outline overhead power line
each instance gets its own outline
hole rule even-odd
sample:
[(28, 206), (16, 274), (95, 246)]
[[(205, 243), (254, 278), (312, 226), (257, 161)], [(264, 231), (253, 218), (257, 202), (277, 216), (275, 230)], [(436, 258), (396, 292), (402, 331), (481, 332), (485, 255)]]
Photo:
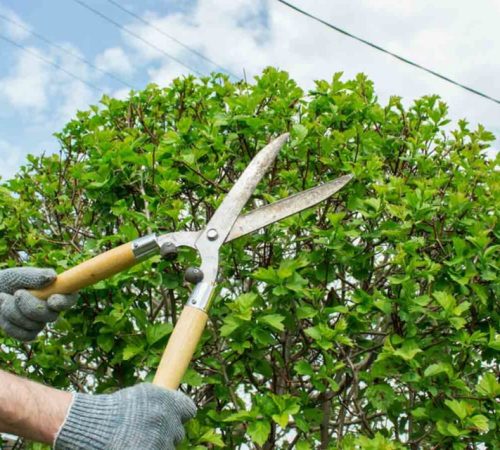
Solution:
[(305, 11), (294, 5), (284, 0), (276, 0), (279, 2), (301, 14), (310, 18), (338, 32), (356, 40), (375, 49), (391, 56), (405, 63), (422, 70), (441, 79), (461, 88), (498, 104), (500, 104), (500, 100), (456, 81), (431, 69), (428, 68), (408, 59), (383, 48), (378, 45), (357, 36), (326, 21), (310, 13)]
[(93, 69), (117, 81), (131, 89), (135, 89), (135, 87), (111, 73), (105, 70), (100, 68), (81, 56), (54, 42), (53, 42), (41, 34), (34, 31), (20, 23), (0, 13), (0, 18), (24, 30), (29, 33), (33, 36), (44, 42), (50, 46), (59, 50), (65, 53), (82, 62)]
[(115, 6), (132, 17), (153, 29), (164, 36), (175, 42), (193, 54), (211, 64), (227, 74), (237, 79), (239, 78), (229, 70), (220, 65), (213, 60), (207, 57), (202, 53), (191, 47), (185, 44), (173, 36), (167, 33), (160, 28), (145, 19), (132, 11), (126, 8), (115, 0), (106, 0)]
[(0, 39), (35, 57), (47, 64), (50, 65), (63, 72), (72, 78), (86, 85), (92, 89), (101, 93), (104, 93), (104, 90), (91, 83), (87, 81), (75, 74), (67, 70), (63, 67), (47, 58), (21, 44), (20, 44), (1, 34), (0, 35)]
[(170, 54), (161, 48), (152, 43), (129, 29), (103, 13), (92, 7), (86, 3), (81, 0), (72, 0), (80, 5), (106, 21), (142, 42), (148, 46), (153, 49), (176, 62), (184, 67), (200, 76), (204, 75), (196, 69), (188, 65), (176, 57)]

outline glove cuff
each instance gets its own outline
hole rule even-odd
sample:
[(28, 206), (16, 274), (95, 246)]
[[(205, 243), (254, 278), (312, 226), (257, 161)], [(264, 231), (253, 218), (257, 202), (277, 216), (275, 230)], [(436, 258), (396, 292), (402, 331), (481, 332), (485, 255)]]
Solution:
[(54, 446), (54, 450), (82, 450), (87, 449), (100, 450), (104, 450), (111, 439), (117, 424), (113, 423), (118, 415), (119, 409), (118, 399), (114, 396), (110, 395), (104, 395), (94, 396), (86, 394), (74, 394), (72, 403), (69, 409), (68, 414), (55, 439)]

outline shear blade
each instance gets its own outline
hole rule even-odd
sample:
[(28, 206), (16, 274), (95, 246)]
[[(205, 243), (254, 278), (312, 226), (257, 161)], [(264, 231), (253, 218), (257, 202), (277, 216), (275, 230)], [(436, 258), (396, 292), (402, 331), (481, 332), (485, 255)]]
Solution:
[(299, 193), (254, 210), (247, 214), (238, 217), (225, 241), (228, 242), (250, 233), (318, 204), (343, 188), (353, 177), (352, 175), (345, 175), (335, 180)]
[[(206, 227), (206, 231), (216, 230), (218, 236), (217, 240), (220, 244), (224, 243), (240, 213), (246, 203), (253, 193), (257, 185), (265, 173), (274, 162), (280, 150), (288, 139), (289, 134), (285, 133), (274, 140), (257, 153), (236, 182), (210, 220)], [(207, 237), (205, 232), (200, 237), (199, 245)]]

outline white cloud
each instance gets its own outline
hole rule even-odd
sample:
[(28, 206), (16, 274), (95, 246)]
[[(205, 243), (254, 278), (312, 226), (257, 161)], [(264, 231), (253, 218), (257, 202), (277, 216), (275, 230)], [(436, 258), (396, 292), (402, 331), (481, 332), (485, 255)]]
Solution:
[(409, 16), (416, 13), (419, 9), (419, 4), (423, 1), (417, 2), (410, 0), (366, 0), (362, 3), (364, 7), (376, 10), (380, 10), (391, 13), (398, 16)]
[[(53, 104), (54, 110), (52, 114), (54, 129), (58, 129), (64, 125), (64, 123), (74, 116), (77, 110), (87, 109), (92, 102), (96, 102), (102, 93), (99, 89), (103, 84), (99, 77), (88, 65), (66, 53), (59, 52), (57, 59), (59, 65), (78, 78), (75, 78), (59, 70), (54, 69), (52, 82), (50, 86), (50, 95), (54, 102)], [(83, 57), (78, 48), (67, 43), (63, 45), (74, 54)], [(86, 84), (80, 80), (88, 81)]]
[[(451, 116), (456, 119), (466, 117), (473, 123), (481, 122), (491, 129), (497, 129), (500, 121), (500, 107), (437, 78), (402, 63), (299, 14), (276, 1), (226, 0), (198, 0), (194, 7), (186, 12), (160, 16), (153, 12), (146, 12), (145, 17), (156, 26), (186, 43), (233, 72), (240, 74), (245, 70), (249, 78), (260, 73), (265, 66), (272, 65), (285, 69), (305, 88), (312, 87), (314, 79), (330, 79), (333, 72), (344, 71), (348, 78), (362, 71), (374, 80), (377, 92), (383, 102), (391, 95), (401, 95), (408, 102), (422, 95), (437, 93), (449, 104)], [(484, 91), (495, 97), (500, 98), (500, 41), (496, 36), (497, 25), (500, 20), (500, 8), (497, 0), (486, 0), (479, 2), (444, 0), (437, 2), (429, 0), (340, 0), (333, 2), (326, 0), (293, 0), (294, 4), (346, 30), (444, 74), (458, 81)], [(148, 70), (150, 78), (164, 85), (181, 71), (174, 62), (132, 38), (124, 35), (125, 42), (148, 63), (155, 63), (156, 68)], [(141, 37), (170, 52), (176, 57), (189, 61), (187, 52), (150, 27), (134, 22), (133, 28)]]
[(133, 73), (134, 69), (129, 57), (123, 50), (121, 47), (113, 47), (108, 49), (96, 56), (95, 62), (96, 66), (103, 70), (110, 72), (114, 74), (130, 75)]
[[(95, 91), (89, 86), (76, 79), (54, 66), (48, 64), (30, 53), (18, 52), (15, 56), (15, 62), (6, 75), (0, 79), (0, 103), (4, 114), (14, 115), (18, 118), (18, 133), (12, 133), (6, 130), (0, 136), (0, 175), (4, 178), (12, 177), (29, 153), (39, 154), (42, 150), (50, 153), (58, 148), (52, 133), (62, 128), (67, 121), (74, 117), (78, 109), (87, 110), (90, 103), (96, 103), (101, 94)], [(29, 46), (28, 49), (76, 76), (91, 83), (101, 82), (89, 67), (81, 61), (59, 50), (48, 50)], [(76, 48), (68, 44), (61, 44), (73, 53), (81, 56)], [(14, 135), (16, 140), (16, 145), (10, 144)]]
[[(244, 69), (250, 60), (252, 66), (266, 66), (266, 52), (259, 52), (260, 46), (265, 42), (268, 31), (260, 19), (265, 10), (262, 1), (241, 0), (234, 2), (219, 2), (211, 0), (204, 0), (197, 3), (196, 8), (188, 11), (189, 15), (178, 13), (159, 17), (156, 13), (146, 12), (145, 18), (156, 27), (179, 40), (198, 52), (204, 53), (207, 57), (241, 77)], [(201, 72), (205, 73), (221, 69), (199, 58), (187, 49), (150, 27), (135, 23), (127, 26), (142, 38)], [(148, 69), (154, 81), (160, 79), (164, 84), (172, 79), (165, 78), (163, 74), (171, 74), (187, 73), (189, 70), (153, 48), (134, 38), (124, 34), (125, 42), (137, 52), (143, 60), (149, 63), (161, 63), (163, 67)]]
[[(90, 87), (95, 82), (96, 76), (90, 68), (80, 60), (60, 50), (46, 51), (40, 48), (28, 47), (31, 53), (19, 52), (15, 64), (4, 78), (0, 78), (0, 100), (6, 102), (21, 115), (30, 117), (31, 127), (53, 127), (50, 132), (59, 128), (80, 109), (88, 109), (89, 104), (99, 98), (101, 94)], [(81, 56), (77, 48), (66, 43), (61, 45), (74, 54)], [(44, 59), (58, 66), (53, 66), (34, 55), (39, 55)], [(88, 81), (90, 86), (84, 83), (78, 79)], [(67, 73), (74, 74), (74, 78)]]
[(112, 97), (121, 100), (125, 100), (129, 97), (130, 89), (128, 88), (122, 88), (112, 92)]
[(90, 104), (97, 101), (98, 98), (94, 92), (90, 90), (87, 86), (75, 80), (65, 84), (61, 84), (58, 90), (61, 94), (61, 101), (58, 106), (57, 114), (54, 118), (59, 122), (54, 129), (59, 129), (70, 119), (74, 117), (77, 111), (82, 110), (88, 110)]
[(189, 70), (184, 67), (177, 64), (173, 64), (167, 63), (168, 64), (163, 64), (158, 67), (153, 67), (147, 70), (148, 76), (151, 82), (155, 83), (161, 86), (165, 86), (173, 79), (180, 76), (189, 74)]
[(30, 28), (27, 23), (22, 20), (18, 15), (11, 10), (4, 7), (5, 6), (0, 5), (0, 16), (5, 16), (0, 18), (0, 32), (5, 34), (7, 37), (17, 41), (21, 40), (25, 40), (30, 35), (29, 30)]
[[(31, 112), (44, 109), (48, 104), (48, 94), (47, 89), (51, 79), (50, 68), (43, 62), (30, 54), (24, 53), (19, 53), (16, 65), (9, 75), (0, 80), (0, 96), (10, 103), (11, 106), (17, 110), (27, 110)], [(30, 51), (37, 52), (36, 48), (30, 48)]]
[(24, 155), (20, 148), (10, 143), (5, 140), (0, 139), (0, 176), (4, 180), (10, 178), (15, 173), (22, 162)]

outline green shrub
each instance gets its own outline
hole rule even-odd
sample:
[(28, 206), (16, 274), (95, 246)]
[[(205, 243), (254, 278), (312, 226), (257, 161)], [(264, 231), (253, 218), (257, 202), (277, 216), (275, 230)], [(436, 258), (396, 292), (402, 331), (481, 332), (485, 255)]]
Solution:
[[(292, 138), (250, 202), (249, 209), (353, 172), (356, 179), (324, 204), (224, 246), (221, 255), (221, 282), (203, 342), (185, 379), (185, 389), (199, 405), (199, 415), (188, 425), (188, 448), (242, 448), (325, 449), (476, 448), (481, 443), (491, 450), (498, 441), (498, 335), (499, 177), (495, 162), (484, 155), (494, 137), (480, 126), (472, 131), (464, 119), (454, 131), (444, 133), (448, 107), (436, 96), (423, 97), (406, 108), (397, 96), (384, 106), (377, 102), (372, 83), (362, 75), (345, 82), (337, 73), (330, 82), (320, 81), (306, 94), (283, 72), (268, 68), (253, 84), (233, 84), (223, 76), (177, 79), (167, 89), (151, 85), (123, 101), (104, 97), (102, 107), (79, 113), (57, 136), (61, 154), (30, 158), (14, 179), (1, 186), (0, 250), (4, 267), (27, 264), (64, 270), (104, 250), (148, 233), (201, 229), (254, 154), (272, 138), (288, 130)], [(100, 392), (127, 386), (152, 376), (190, 287), (183, 282), (182, 268), (196, 263), (196, 254), (183, 250), (175, 263), (155, 259), (81, 292), (80, 303), (30, 346), (1, 337), (0, 366), (61, 388)]]

